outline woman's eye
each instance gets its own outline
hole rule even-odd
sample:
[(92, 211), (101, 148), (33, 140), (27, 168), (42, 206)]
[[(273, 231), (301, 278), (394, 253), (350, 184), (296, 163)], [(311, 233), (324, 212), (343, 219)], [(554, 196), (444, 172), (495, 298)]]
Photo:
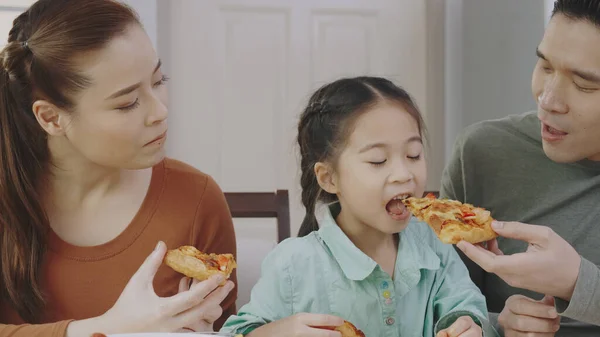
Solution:
[(116, 108), (118, 109), (116, 110), (125, 111), (129, 111), (134, 109), (138, 107), (139, 105), (139, 99), (136, 99), (133, 103), (127, 106), (123, 107)]
[(165, 84), (169, 79), (169, 77), (165, 75), (163, 75), (160, 80), (154, 83), (155, 88), (157, 86), (159, 86)]

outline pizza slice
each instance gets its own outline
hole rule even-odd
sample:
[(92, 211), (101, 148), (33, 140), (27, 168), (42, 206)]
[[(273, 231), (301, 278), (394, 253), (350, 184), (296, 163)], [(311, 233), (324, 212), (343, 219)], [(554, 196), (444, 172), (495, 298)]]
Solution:
[(420, 220), (428, 224), (442, 242), (450, 244), (455, 244), (463, 240), (474, 244), (487, 241), (497, 237), (491, 226), (493, 219), (489, 211), (472, 205), (454, 200), (446, 199), (438, 199), (431, 193), (423, 198), (410, 197), (402, 201), (413, 215)]
[(364, 333), (353, 325), (353, 324), (345, 320), (344, 321), (343, 325), (341, 325), (337, 327), (321, 327), (324, 329), (338, 331), (341, 333), (342, 337), (365, 337)]
[(233, 270), (237, 265), (235, 260), (232, 254), (206, 254), (191, 246), (182, 246), (178, 248), (168, 251), (164, 259), (164, 263), (176, 271), (188, 277), (202, 281), (207, 279), (211, 276), (217, 274), (221, 274), (225, 276), (225, 280), (229, 278)]

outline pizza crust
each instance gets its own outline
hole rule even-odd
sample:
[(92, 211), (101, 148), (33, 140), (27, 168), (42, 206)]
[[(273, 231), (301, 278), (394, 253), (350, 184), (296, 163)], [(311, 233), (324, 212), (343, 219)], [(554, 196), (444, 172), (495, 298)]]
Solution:
[(417, 198), (413, 197), (402, 200), (408, 210), (416, 217), (430, 226), (441, 241), (448, 244), (455, 244), (463, 240), (474, 244), (491, 240), (497, 237), (491, 226), (494, 219), (491, 216), (490, 212), (482, 208), (454, 200), (446, 199), (438, 199), (431, 195), (424, 198)]
[[(193, 246), (184, 246), (168, 251), (164, 259), (164, 263), (176, 271), (188, 277), (203, 281), (216, 274), (220, 274), (224, 276), (226, 280), (229, 278), (233, 270), (237, 265), (232, 254), (206, 254), (201, 252)], [(218, 266), (211, 266), (204, 261), (214, 261)], [(225, 265), (219, 265), (216, 261), (220, 260), (227, 261)], [(226, 281), (223, 281), (223, 285)]]

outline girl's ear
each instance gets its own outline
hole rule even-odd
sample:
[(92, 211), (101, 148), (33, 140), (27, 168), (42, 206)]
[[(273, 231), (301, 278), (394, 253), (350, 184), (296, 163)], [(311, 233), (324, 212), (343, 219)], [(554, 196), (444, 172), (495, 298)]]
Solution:
[(338, 190), (335, 181), (334, 176), (333, 169), (330, 164), (325, 163), (321, 162), (317, 162), (314, 166), (314, 172), (318, 183), (321, 188), (325, 191), (331, 194), (337, 194)]

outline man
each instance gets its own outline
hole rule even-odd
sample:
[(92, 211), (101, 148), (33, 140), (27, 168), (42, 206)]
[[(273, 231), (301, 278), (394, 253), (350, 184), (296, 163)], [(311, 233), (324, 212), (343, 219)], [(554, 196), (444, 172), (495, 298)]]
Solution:
[[(452, 157), (443, 174), (441, 196), (466, 202), (489, 209), (496, 219), (521, 223), (505, 223), (505, 228), (497, 230), (501, 237), (486, 250), (464, 243), (458, 245), (469, 257), (492, 273), (487, 272), (469, 259), (465, 259), (472, 277), (486, 296), (491, 316), (500, 313), (498, 319), (505, 336), (554, 336), (559, 320), (561, 325), (555, 336), (600, 336), (600, 307), (600, 170), (600, 0), (557, 0), (552, 17), (537, 50), (539, 59), (532, 76), (532, 93), (538, 104), (538, 111), (480, 123), (467, 127), (457, 140)], [(526, 253), (509, 256), (497, 256), (501, 251), (507, 255), (526, 251)], [(554, 305), (563, 318), (557, 317)], [(549, 227), (531, 226), (524, 223)]]

